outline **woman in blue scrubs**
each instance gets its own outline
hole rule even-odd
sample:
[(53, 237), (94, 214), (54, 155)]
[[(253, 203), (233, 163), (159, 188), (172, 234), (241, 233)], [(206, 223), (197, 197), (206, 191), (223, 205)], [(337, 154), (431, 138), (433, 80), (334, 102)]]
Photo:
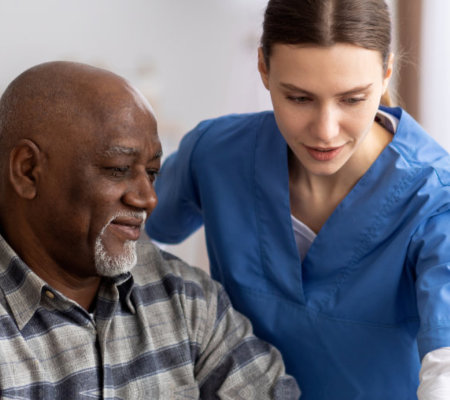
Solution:
[(450, 157), (404, 110), (380, 105), (392, 74), (391, 31), (389, 10), (383, 0), (270, 0), (266, 9), (258, 65), (263, 83), (270, 92), (274, 111), (228, 116), (202, 122), (184, 137), (177, 152), (166, 159), (155, 187), (160, 201), (147, 224), (148, 235), (161, 242), (178, 243), (204, 223), (212, 276), (224, 284), (235, 306), (252, 320), (256, 334), (280, 348), (289, 372), (298, 378), (303, 400), (396, 399), (449, 399), (450, 395)]

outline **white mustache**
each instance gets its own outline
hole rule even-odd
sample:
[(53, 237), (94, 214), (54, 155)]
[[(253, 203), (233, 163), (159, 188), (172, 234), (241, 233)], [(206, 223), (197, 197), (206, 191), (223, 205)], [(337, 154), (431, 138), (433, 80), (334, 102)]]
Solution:
[(144, 228), (145, 223), (147, 216), (147, 212), (145, 211), (121, 211), (112, 216), (102, 229), (100, 233), (100, 236), (102, 236), (104, 232), (111, 223), (111, 222), (117, 218), (122, 217), (129, 217), (137, 219), (139, 219), (142, 221), (140, 226), (141, 232)]

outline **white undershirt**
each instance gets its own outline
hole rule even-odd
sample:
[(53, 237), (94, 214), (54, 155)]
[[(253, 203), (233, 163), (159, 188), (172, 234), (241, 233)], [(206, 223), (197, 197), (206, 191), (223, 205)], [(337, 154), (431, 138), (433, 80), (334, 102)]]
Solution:
[(420, 380), (420, 384), (417, 393), (419, 400), (450, 400), (450, 347), (442, 347), (426, 354), (422, 361), (422, 367), (419, 374)]
[[(422, 361), (422, 366), (420, 372), (420, 384), (417, 393), (419, 400), (450, 400), (450, 347), (444, 347), (432, 351), (426, 354)], [(305, 224), (291, 214), (292, 227), (300, 258), (303, 261), (309, 249), (317, 235)], [(397, 118), (386, 112), (379, 110), (376, 116), (376, 121), (394, 135), (399, 122)]]
[(314, 231), (313, 231), (305, 224), (292, 215), (291, 214), (292, 228), (293, 226), (294, 235), (300, 257), (302, 261), (303, 261), (312, 243), (317, 236)]

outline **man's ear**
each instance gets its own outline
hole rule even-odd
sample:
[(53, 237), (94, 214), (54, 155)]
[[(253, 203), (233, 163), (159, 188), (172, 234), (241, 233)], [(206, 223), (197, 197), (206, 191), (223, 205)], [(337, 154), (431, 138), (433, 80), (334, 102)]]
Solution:
[(258, 50), (258, 69), (263, 83), (265, 87), (269, 90), (269, 77), (268, 66), (266, 65), (265, 58), (261, 46)]
[(21, 139), (15, 146), (10, 153), (10, 160), (9, 158), (10, 170), (9, 179), (17, 195), (25, 199), (31, 200), (35, 198), (37, 194), (37, 186), (41, 165), (41, 152), (36, 143), (28, 139)]

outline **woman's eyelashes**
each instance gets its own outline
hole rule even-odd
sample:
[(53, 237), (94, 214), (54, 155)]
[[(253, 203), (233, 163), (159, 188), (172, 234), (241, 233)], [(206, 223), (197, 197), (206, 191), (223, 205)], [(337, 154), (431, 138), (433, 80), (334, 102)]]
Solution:
[(344, 98), (342, 101), (346, 104), (351, 105), (355, 105), (365, 101), (367, 99), (364, 97), (350, 97), (348, 98)]
[[(307, 104), (312, 102), (315, 100), (311, 97), (307, 96), (303, 96), (285, 95), (286, 99), (291, 102), (298, 104)], [(345, 97), (340, 100), (340, 102), (346, 105), (356, 105), (366, 101), (366, 97), (357, 97), (351, 96), (353, 97)]]

